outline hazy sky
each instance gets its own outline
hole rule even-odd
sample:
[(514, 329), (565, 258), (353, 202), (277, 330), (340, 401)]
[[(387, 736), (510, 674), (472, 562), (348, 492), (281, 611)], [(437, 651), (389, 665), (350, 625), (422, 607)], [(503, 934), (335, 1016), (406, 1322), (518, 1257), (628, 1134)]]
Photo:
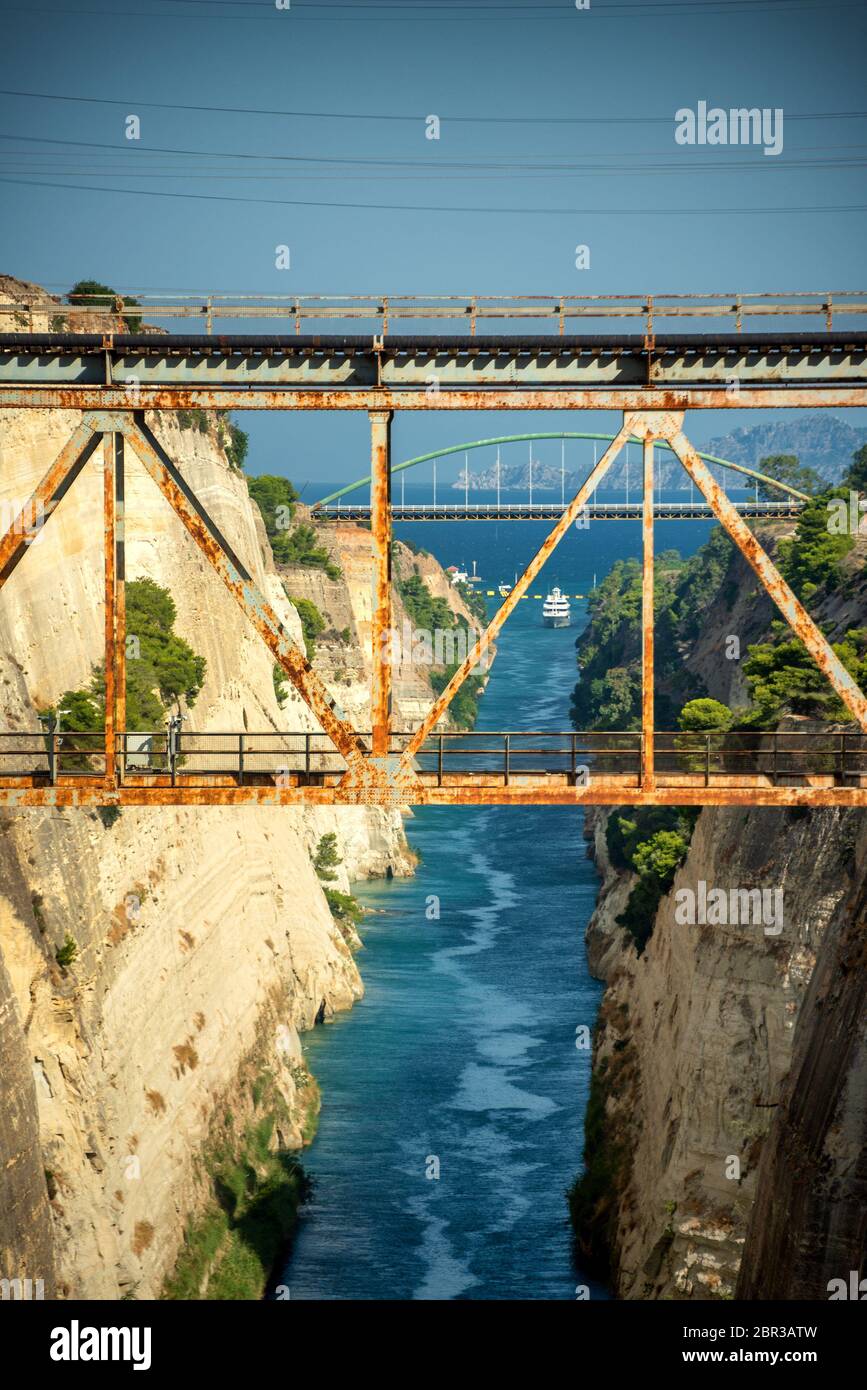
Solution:
[[(0, 270), (64, 291), (79, 277), (93, 276), (118, 287), (200, 292), (554, 294), (862, 288), (867, 134), (864, 4), (810, 0), (607, 0), (579, 12), (573, 3), (315, 2), (278, 10), (272, 0), (87, 0), (26, 5), (0, 0), (4, 63), (0, 98)], [(297, 480), (347, 479), (367, 469), (367, 424), (364, 416), (245, 416), (252, 438), (251, 471), (284, 471)], [(676, 109), (708, 106), (783, 108), (783, 153), (768, 157), (761, 147), (681, 146), (674, 139)], [(613, 417), (442, 415), (398, 417), (393, 440), (399, 458), (450, 442), (524, 428), (611, 428)], [(698, 441), (744, 420), (728, 415), (689, 422)], [(291, 271), (275, 268), (275, 247), (291, 247)], [(575, 269), (575, 245), (590, 246), (590, 269)], [(124, 138), (128, 115), (141, 119), (140, 140)], [(424, 138), (429, 114), (440, 117), (440, 140)]]

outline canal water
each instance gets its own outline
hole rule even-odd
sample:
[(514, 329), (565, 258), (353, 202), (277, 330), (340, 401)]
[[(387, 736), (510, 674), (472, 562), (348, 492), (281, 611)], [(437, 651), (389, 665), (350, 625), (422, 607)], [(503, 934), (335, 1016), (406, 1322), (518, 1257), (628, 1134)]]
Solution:
[[(421, 857), (415, 878), (360, 885), (357, 894), (371, 912), (361, 927), (365, 945), (358, 958), (367, 994), (355, 1008), (303, 1039), (309, 1063), (321, 1086), (323, 1101), (318, 1133), (303, 1159), (314, 1185), (283, 1277), (293, 1299), (573, 1299), (578, 1284), (588, 1284), (594, 1299), (608, 1295), (575, 1264), (564, 1193), (580, 1168), (591, 1056), (576, 1047), (576, 1029), (594, 1023), (602, 988), (587, 971), (583, 935), (599, 882), (586, 852), (581, 811), (558, 807), (422, 807), (407, 823), (408, 838)], [(523, 601), (503, 629), (488, 688), (480, 702), (479, 729), (569, 729), (569, 694), (576, 680), (574, 641), (586, 621), (586, 593), (618, 557), (640, 554), (640, 527), (607, 521), (568, 535), (530, 592), (558, 583), (572, 598), (573, 628), (542, 628), (540, 601)], [(488, 589), (520, 572), (550, 527), (542, 523), (401, 525), (397, 535), (435, 552), (442, 564), (476, 565)], [(658, 526), (657, 546), (692, 553), (710, 532), (708, 523), (664, 523)]]

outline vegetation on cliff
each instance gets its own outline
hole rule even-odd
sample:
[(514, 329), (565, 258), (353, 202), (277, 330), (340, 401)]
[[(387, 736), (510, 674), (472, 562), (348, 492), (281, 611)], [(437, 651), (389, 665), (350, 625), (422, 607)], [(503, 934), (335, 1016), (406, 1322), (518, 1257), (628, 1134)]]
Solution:
[(355, 897), (328, 886), (337, 879), (336, 869), (343, 863), (337, 848), (337, 838), (335, 833), (329, 832), (320, 837), (313, 860), (313, 867), (323, 886), (323, 892), (333, 917), (348, 944), (355, 947), (360, 943), (355, 929), (364, 915), (364, 909)]
[[(183, 1246), (172, 1274), (166, 1280), (161, 1297), (172, 1300), (260, 1300), (294, 1227), (299, 1206), (309, 1196), (310, 1184), (296, 1155), (279, 1147), (279, 1125), (288, 1118), (287, 1105), (267, 1067), (256, 1076), (249, 1089), (253, 1115), (242, 1129), (229, 1111), (216, 1121), (201, 1158), (202, 1175), (209, 1193), (204, 1209), (186, 1227)], [(311, 1138), (320, 1101), (316, 1082), (300, 1067), (294, 1075), (306, 1109), (305, 1138)]]
[[(453, 612), (446, 599), (432, 594), (417, 569), (415, 573), (398, 582), (397, 589), (414, 629), (432, 634), (439, 632), (463, 632), (467, 651), (471, 647), (474, 639), (466, 620)], [(478, 699), (485, 683), (484, 677), (470, 673), (449, 706), (449, 717), (457, 728), (472, 729), (478, 716)], [(439, 695), (445, 688), (458, 668), (459, 660), (430, 668), (430, 682), (435, 695)], [(484, 601), (481, 595), (472, 595), (474, 600)]]
[[(163, 726), (168, 708), (184, 700), (188, 706), (193, 706), (204, 682), (207, 662), (173, 631), (178, 611), (170, 592), (147, 577), (126, 584), (127, 640), (126, 680), (127, 729), (144, 732), (160, 730)], [(103, 730), (105, 721), (105, 683), (104, 664), (94, 667), (90, 684), (86, 687), (64, 692), (57, 705), (40, 713), (59, 715), (59, 728), (67, 736), (64, 740), (64, 765), (74, 767), (75, 733), (95, 733)], [(80, 740), (80, 748), (93, 748), (92, 740)]]
[[(571, 716), (576, 729), (632, 730), (640, 726), (641, 656), (641, 565), (636, 559), (617, 562), (588, 600), (590, 622), (576, 643), (581, 677), (572, 694)], [(721, 529), (717, 529), (698, 553), (685, 562), (676, 550), (664, 551), (657, 557), (654, 582), (655, 658), (657, 677), (657, 716), (659, 727), (672, 727), (683, 700), (706, 692), (695, 689), (682, 665), (679, 643), (700, 633), (709, 607), (722, 591), (733, 597), (734, 588), (728, 576), (735, 548)]]
[(301, 622), (307, 658), (311, 662), (315, 656), (316, 639), (327, 627), (326, 621), (316, 604), (311, 600), (305, 598), (293, 596), (287, 592), (287, 597), (298, 612)]
[(606, 839), (609, 857), (614, 867), (632, 871), (638, 875), (624, 910), (615, 920), (629, 932), (640, 956), (650, 936), (659, 902), (671, 886), (677, 869), (686, 856), (699, 808), (651, 807), (632, 808), (628, 816), (620, 813), (627, 808), (616, 808), (609, 817), (606, 828)]
[(248, 491), (260, 510), (275, 563), (322, 569), (333, 581), (340, 577), (341, 571), (331, 558), (326, 548), (319, 544), (315, 527), (304, 522), (292, 529), (291, 524), (294, 519), (298, 493), (288, 479), (275, 475), (261, 475), (247, 478)]
[[(69, 304), (91, 306), (98, 308), (113, 308), (119, 303), (124, 308), (139, 305), (139, 300), (129, 296), (121, 297), (113, 288), (93, 279), (84, 279), (77, 282), (68, 293), (67, 297)], [(123, 315), (123, 326), (128, 333), (138, 333), (142, 322), (140, 315)]]
[[(665, 715), (681, 733), (674, 746), (689, 750), (692, 736), (713, 733), (737, 746), (739, 730), (774, 728), (783, 716), (794, 714), (834, 723), (851, 718), (808, 652), (785, 623), (769, 623), (760, 640), (747, 645), (741, 660), (749, 701), (736, 710), (708, 696), (699, 676), (690, 675), (683, 657), (704, 629), (726, 632), (718, 619), (735, 609), (742, 616), (748, 591), (731, 562), (735, 551), (719, 529), (691, 561), (676, 563), (666, 585), (656, 585), (657, 669), (663, 691)], [(584, 1171), (568, 1193), (570, 1213), (584, 1264), (595, 1274), (610, 1274), (618, 1222), (622, 1231), (632, 1194), (625, 1196), (634, 1141), (635, 1072), (630, 1072), (631, 1043), (629, 1012), (621, 991), (603, 1000), (586, 1121)], [(844, 666), (863, 688), (867, 682), (867, 628), (850, 626), (867, 593), (864, 570), (856, 566), (850, 529), (829, 526), (835, 498), (851, 506), (848, 490), (867, 491), (867, 444), (857, 451), (842, 488), (827, 489), (803, 508), (792, 538), (777, 542), (774, 554), (779, 568), (824, 631)], [(616, 567), (593, 597), (590, 625), (577, 644), (582, 677), (572, 702), (577, 727), (638, 728), (640, 677), (640, 566), (628, 561)], [(625, 909), (616, 918), (641, 954), (654, 927), (657, 908), (686, 855), (698, 810), (620, 807), (611, 812), (606, 825), (607, 852), (613, 866), (636, 875)], [(798, 459), (771, 460), (770, 470), (807, 491), (811, 480), (796, 472)], [(651, 1264), (675, 1237), (670, 1221), (640, 1271), (649, 1275)], [(609, 723), (613, 709), (620, 722)]]

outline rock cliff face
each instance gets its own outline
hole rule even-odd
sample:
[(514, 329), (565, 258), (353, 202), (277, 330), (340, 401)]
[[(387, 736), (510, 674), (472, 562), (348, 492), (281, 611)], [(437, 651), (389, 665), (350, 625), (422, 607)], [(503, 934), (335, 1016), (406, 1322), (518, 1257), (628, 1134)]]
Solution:
[[(795, 1041), (810, 1030), (801, 1017), (810, 985), (838, 954), (835, 924), (849, 913), (856, 875), (853, 847), (857, 839), (859, 864), (867, 847), (867, 825), (860, 813), (829, 810), (800, 815), (761, 808), (745, 809), (705, 809), (699, 817), (686, 860), (658, 911), (650, 941), (640, 957), (615, 920), (628, 895), (630, 880), (608, 866), (604, 838), (605, 812), (589, 817), (604, 881), (602, 898), (587, 931), (591, 966), (607, 983), (594, 1050), (594, 1070), (603, 1094), (606, 1130), (618, 1153), (612, 1184), (613, 1215), (608, 1229), (617, 1295), (632, 1298), (726, 1298), (734, 1294), (748, 1225), (762, 1171), (761, 1161), (769, 1130), (786, 1097)], [(695, 890), (699, 881), (725, 889), (773, 886), (782, 890), (784, 910), (780, 932), (757, 923), (683, 925), (674, 918), (679, 888)], [(811, 1115), (817, 1098), (813, 1088), (799, 1097)], [(858, 1148), (848, 1146), (842, 1164), (854, 1161)]]
[[(296, 809), (208, 807), (17, 813), (0, 815), (0, 1035), (4, 1075), (3, 1119), (0, 1123), (0, 1276), (40, 1279), (63, 1297), (156, 1296), (177, 1257), (186, 1221), (204, 1198), (200, 1153), (215, 1117), (230, 1109), (242, 1122), (250, 1111), (249, 1079), (264, 1068), (284, 1101), (279, 1141), (300, 1146), (310, 1094), (298, 1032), (357, 1000), (363, 989), (353, 956), (330, 912), (310, 858), (321, 835), (334, 831), (343, 862), (333, 886), (346, 892), (353, 877), (412, 871), (399, 813), (375, 808)], [(36, 709), (87, 683), (102, 654), (101, 477), (96, 456), (87, 465), (3, 590), (0, 606), (0, 728), (36, 731)], [(207, 662), (207, 679), (185, 726), (190, 729), (313, 729), (315, 721), (293, 691), (282, 707), (273, 689), (272, 658), (128, 449), (127, 453), (127, 578), (150, 577), (170, 591), (178, 608), (176, 630)], [(297, 611), (288, 601), (244, 478), (229, 466), (213, 416), (200, 429), (180, 428), (175, 417), (154, 415), (148, 421), (300, 644), (303, 640)], [(6, 515), (24, 502), (77, 423), (75, 412), (8, 412), (0, 436), (0, 496)], [(5, 280), (4, 296), (45, 304), (46, 324), (54, 310), (37, 288)], [(73, 963), (60, 967), (56, 954), (68, 935), (78, 947)], [(356, 709), (362, 706), (367, 663), (357, 656)]]
[[(372, 629), (371, 532), (351, 523), (330, 523), (320, 532), (320, 540), (342, 572), (341, 580), (330, 580), (323, 570), (298, 565), (277, 567), (290, 595), (312, 601), (327, 620), (328, 627), (317, 640), (317, 666), (338, 697), (340, 704), (357, 728), (367, 729)], [(393, 672), (393, 726), (396, 730), (411, 729), (419, 723), (432, 702), (429, 668), (411, 659), (412, 643), (401, 636), (413, 626), (396, 586), (393, 595), (393, 629), (401, 640)], [(396, 583), (418, 571), (432, 597), (445, 599), (454, 614), (471, 626), (479, 626), (436, 559), (427, 553), (413, 553), (404, 543), (394, 543), (393, 570)], [(310, 515), (306, 508), (297, 507), (298, 520), (307, 521)]]
[(851, 1273), (859, 1280), (864, 1276), (867, 1200), (867, 891), (863, 857), (865, 836), (861, 833), (857, 848), (861, 857), (855, 868), (853, 890), (842, 898), (827, 928), (795, 1033), (792, 1063), (772, 1122), (759, 1172), (756, 1199), (749, 1223), (737, 1296), (756, 1299), (823, 1299), (844, 1287), (851, 1298)]
[[(828, 1298), (828, 1281), (863, 1267), (867, 1087), (865, 915), (867, 820), (863, 812), (836, 809), (781, 811), (755, 807), (702, 809), (686, 856), (657, 912), (643, 953), (616, 919), (626, 907), (636, 876), (610, 864), (605, 831), (613, 811), (589, 810), (585, 827), (603, 884), (586, 934), (591, 970), (607, 983), (595, 1039), (587, 1156), (592, 1217), (583, 1235), (589, 1257), (607, 1254), (616, 1295), (626, 1298)], [(738, 662), (721, 659), (728, 633), (739, 634), (743, 645), (763, 639), (773, 612), (737, 558), (703, 617), (699, 634), (680, 649), (684, 667), (700, 688), (730, 704), (742, 703), (746, 692)], [(684, 888), (697, 898), (702, 882), (710, 890), (780, 890), (783, 915), (756, 921), (752, 913), (687, 922), (678, 911)], [(844, 562), (843, 581), (818, 607), (817, 618), (832, 635), (865, 622), (864, 543), (860, 541)]]

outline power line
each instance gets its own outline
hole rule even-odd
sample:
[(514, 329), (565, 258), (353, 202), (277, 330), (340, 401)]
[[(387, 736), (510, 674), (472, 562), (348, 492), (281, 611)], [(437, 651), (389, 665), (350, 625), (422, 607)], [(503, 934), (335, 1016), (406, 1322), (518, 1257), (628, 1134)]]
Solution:
[[(639, 19), (650, 13), (655, 19), (688, 16), (696, 18), (763, 13), (776, 15), (805, 13), (815, 9), (861, 9), (861, 0), (710, 0), (707, 5), (691, 0), (689, 5), (665, 0), (614, 0), (593, 12), (593, 22), (608, 19)], [(434, 7), (424, 14), (399, 13), (381, 6), (370, 6), (385, 11), (357, 16), (349, 14), (296, 13), (300, 10), (320, 10), (338, 7), (294, 1), (292, 22), (303, 24), (321, 22), (333, 24), (410, 23), (450, 23), (477, 24), (495, 13), (498, 22), (524, 22), (529, 14), (502, 13), (499, 7), (485, 7), (475, 14), (458, 13), (453, 10)], [(8, 7), (2, 13), (41, 14), (61, 19), (86, 16), (104, 19), (142, 19), (158, 22), (212, 22), (218, 20), (249, 23), (252, 19), (270, 23), (281, 18), (281, 12), (268, 4), (268, 15), (222, 14), (169, 14), (152, 11), (88, 10), (69, 10), (35, 7)], [(549, 12), (533, 16), (537, 21), (564, 20), (575, 23), (576, 13), (572, 5), (550, 6)], [(540, 7), (526, 6), (527, 11), (537, 12)], [(365, 8), (353, 4), (352, 9)]]
[[(462, 161), (406, 159), (388, 157), (267, 154), (124, 144), (0, 133), (0, 140), (16, 139), (29, 144), (52, 145), (108, 151), (117, 156), (128, 155), (137, 161), (148, 155), (188, 156), (297, 164), (321, 164), (416, 169), (427, 175), (429, 171), (454, 170), (509, 172), (515, 170), (566, 172), (616, 172), (670, 170), (677, 171), (703, 170), (707, 171), (807, 167), (858, 167), (861, 162), (848, 159), (799, 160), (775, 158), (772, 163), (758, 157), (750, 159), (713, 158), (711, 162), (703, 163), (691, 158), (692, 149), (685, 159), (680, 154), (675, 162), (648, 164), (648, 159), (658, 157), (661, 151), (624, 151), (618, 158), (642, 158), (640, 165), (568, 163), (547, 163), (526, 155), (526, 162), (515, 160)], [(865, 150), (867, 145), (858, 143), (847, 145), (810, 146), (796, 147), (796, 152), (811, 154), (824, 150)], [(47, 156), (57, 152), (44, 151)]]
[[(252, 108), (159, 102), (126, 98), (121, 99), (89, 97), (75, 95), (0, 89), (0, 94), (33, 99), (120, 106), (128, 111), (140, 108), (194, 111), (215, 114), (243, 114), (300, 118), (347, 120), (371, 120), (423, 124), (426, 119), (426, 115), (359, 112), (342, 112)], [(439, 114), (440, 123), (517, 124), (671, 124), (674, 115), (654, 116), (593, 115), (589, 116), (491, 116), (445, 115)], [(856, 111), (785, 113), (785, 121), (865, 118), (867, 110)]]
[(777, 206), (750, 206), (707, 208), (592, 207), (586, 208), (484, 207), (474, 206), (420, 205), (258, 198), (217, 194), (197, 194), (147, 189), (120, 189), (78, 184), (60, 184), (44, 180), (18, 179), (0, 176), (0, 182), (21, 186), (86, 191), (103, 194), (241, 203), (246, 204), (359, 210), (458, 214), (579, 216), (636, 214), (673, 217), (697, 214), (719, 216), (744, 214), (843, 213), (867, 211), (867, 205)]
[[(356, 182), (376, 184), (387, 182), (467, 182), (471, 183), (533, 181), (617, 176), (622, 171), (611, 169), (577, 171), (570, 174), (541, 173), (529, 171), (456, 173), (333, 172), (315, 173), (304, 171), (265, 171), (249, 173), (226, 169), (199, 172), (194, 168), (185, 169), (174, 166), (154, 167), (134, 170), (127, 167), (102, 167), (89, 164), (81, 169), (65, 165), (36, 167), (6, 162), (0, 153), (0, 166), (12, 173), (50, 174), (65, 177), (92, 176), (103, 178), (168, 179), (172, 178), (218, 182), (260, 181), (299, 184), (305, 182)], [(686, 169), (680, 166), (648, 166), (641, 172), (663, 176), (710, 171), (731, 174), (764, 172), (764, 165), (746, 167), (734, 166), (714, 168), (709, 165)], [(865, 169), (867, 160), (836, 163), (817, 162), (790, 163), (783, 167), (803, 172), (835, 172)]]

